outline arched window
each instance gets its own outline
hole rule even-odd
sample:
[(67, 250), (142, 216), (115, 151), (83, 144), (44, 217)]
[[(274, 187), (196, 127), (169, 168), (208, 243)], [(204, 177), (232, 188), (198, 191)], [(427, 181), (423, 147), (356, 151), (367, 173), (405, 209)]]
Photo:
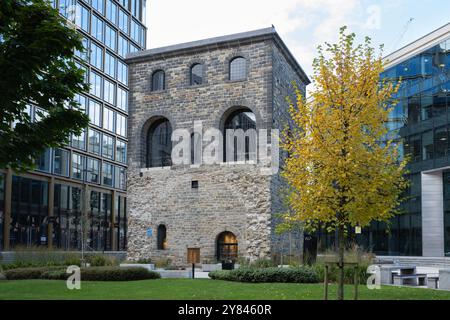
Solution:
[(167, 233), (166, 226), (164, 225), (159, 225), (157, 231), (157, 249), (160, 250), (166, 250), (167, 248), (167, 241), (166, 236), (167, 238)]
[(152, 76), (152, 81), (151, 88), (152, 86), (152, 91), (156, 91), (165, 90), (165, 75), (164, 71), (160, 70), (156, 71), (155, 71)]
[(171, 134), (172, 136), (172, 128), (169, 121), (164, 118), (155, 122), (150, 128), (148, 132), (147, 139), (147, 168), (156, 167), (172, 166), (171, 156), (172, 148)]
[(236, 57), (230, 61), (230, 73), (229, 78), (231, 81), (238, 80), (242, 80), (246, 78), (246, 59), (242, 57)]
[(235, 261), (238, 256), (238, 244), (236, 236), (231, 232), (223, 232), (217, 236), (217, 252), (216, 256), (218, 261), (225, 261), (230, 260)]
[(191, 67), (190, 76), (190, 85), (201, 85), (203, 82), (203, 65), (201, 64), (195, 64)]
[(256, 160), (256, 119), (255, 114), (248, 109), (240, 109), (230, 114), (224, 124), (224, 161), (228, 162), (241, 161)]

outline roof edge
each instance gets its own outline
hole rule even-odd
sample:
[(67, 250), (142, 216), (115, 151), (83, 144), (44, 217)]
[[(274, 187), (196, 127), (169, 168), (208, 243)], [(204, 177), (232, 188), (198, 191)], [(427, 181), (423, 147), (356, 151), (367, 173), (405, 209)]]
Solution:
[(298, 62), (276, 31), (274, 26), (271, 27), (245, 32), (222, 36), (167, 46), (145, 50), (128, 54), (125, 60), (128, 64), (147, 60), (152, 58), (157, 59), (163, 59), (167, 57), (178, 55), (185, 53), (191, 53), (196, 51), (211, 50), (215, 50), (226, 44), (241, 44), (254, 41), (263, 41), (268, 39), (272, 39), (279, 46), (281, 50), (305, 84), (310, 84), (311, 81)]
[(405, 61), (410, 58), (421, 52), (426, 50), (434, 46), (443, 40), (450, 35), (450, 22), (429, 33), (393, 52), (383, 58), (383, 61), (386, 62), (386, 69)]

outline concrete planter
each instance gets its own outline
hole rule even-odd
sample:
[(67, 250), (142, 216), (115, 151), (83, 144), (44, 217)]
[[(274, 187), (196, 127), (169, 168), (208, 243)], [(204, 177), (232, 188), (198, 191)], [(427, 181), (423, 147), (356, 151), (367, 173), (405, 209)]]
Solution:
[(210, 272), (215, 271), (222, 270), (222, 266), (221, 263), (217, 263), (219, 264), (202, 264), (202, 271), (205, 272)]
[(179, 279), (192, 278), (192, 270), (168, 270), (158, 269), (154, 271), (158, 273), (159, 273), (162, 279), (163, 278), (177, 278)]
[(139, 267), (144, 268), (150, 271), (154, 271), (155, 269), (155, 265), (153, 264), (120, 264), (120, 267), (124, 267), (128, 268)]
[(441, 290), (445, 290), (450, 291), (450, 269), (442, 269), (440, 270), (439, 271), (439, 289)]

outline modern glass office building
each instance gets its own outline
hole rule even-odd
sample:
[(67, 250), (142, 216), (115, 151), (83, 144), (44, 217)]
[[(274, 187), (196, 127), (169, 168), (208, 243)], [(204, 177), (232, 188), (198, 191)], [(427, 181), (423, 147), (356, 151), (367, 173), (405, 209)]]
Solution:
[[(127, 209), (126, 195), (128, 88), (128, 68), (123, 59), (128, 53), (146, 49), (145, 0), (54, 0), (50, 2), (81, 33), (86, 52), (76, 52), (76, 64), (85, 71), (86, 80), (91, 90), (76, 97), (91, 120), (90, 125), (81, 136), (72, 136), (66, 148), (47, 150), (37, 161), (37, 170), (26, 174), (17, 175), (9, 170), (0, 170), (3, 178), (0, 183), (0, 252), (22, 247), (46, 246), (65, 250), (79, 250), (81, 245), (81, 211), (84, 203), (87, 210), (88, 249), (95, 251), (126, 251)], [(33, 119), (38, 119), (39, 106), (30, 106), (28, 112)]]
[(362, 236), (361, 242), (379, 255), (418, 256), (439, 257), (450, 256), (450, 55), (450, 23), (392, 54), (386, 57), (387, 65), (386, 71), (382, 74), (382, 78), (402, 82), (401, 87), (396, 97), (399, 102), (391, 115), (389, 126), (391, 137), (395, 139), (400, 146), (402, 156), (410, 155), (409, 173), (410, 187), (405, 195), (407, 200), (401, 205), (404, 213), (392, 220), (390, 224), (376, 223)]
[[(381, 78), (396, 82), (401, 80), (401, 87), (395, 98), (398, 102), (390, 116), (389, 127), (389, 136), (399, 145), (401, 158), (409, 154), (411, 160), (408, 166), (410, 186), (405, 195), (405, 200), (400, 210), (404, 212), (387, 223), (375, 222), (352, 240), (378, 255), (393, 256), (414, 256), (437, 257), (450, 256), (450, 23), (386, 57), (386, 68)], [(322, 249), (333, 246), (336, 240), (335, 236), (319, 233), (319, 245)]]

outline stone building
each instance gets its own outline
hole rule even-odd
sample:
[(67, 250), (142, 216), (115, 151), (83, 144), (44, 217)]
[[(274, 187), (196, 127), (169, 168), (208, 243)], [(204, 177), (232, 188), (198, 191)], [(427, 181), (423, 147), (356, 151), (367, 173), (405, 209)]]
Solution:
[[(244, 149), (237, 148), (231, 156), (222, 153), (220, 163), (210, 164), (200, 163), (197, 156), (188, 163), (173, 165), (171, 151), (176, 142), (171, 142), (171, 134), (177, 129), (188, 129), (191, 136), (193, 154), (201, 154), (213, 139), (207, 140), (207, 129), (214, 128), (223, 132), (227, 129), (254, 129), (260, 134), (261, 130), (283, 129), (289, 122), (287, 96), (293, 94), (293, 81), (304, 92), (309, 79), (274, 29), (269, 28), (134, 53), (126, 58), (129, 64), (130, 98), (129, 102), (128, 195), (129, 212), (128, 227), (128, 259), (150, 258), (154, 259), (169, 258), (175, 264), (186, 264), (187, 248), (199, 248), (202, 262), (242, 258), (253, 260), (272, 256), (283, 251), (287, 254), (299, 255), (302, 244), (301, 232), (291, 235), (278, 236), (275, 232), (276, 214), (284, 211), (280, 195), (281, 180), (278, 172), (268, 175), (263, 169), (268, 165), (251, 157), (251, 137), (244, 138)], [(202, 130), (194, 130), (194, 121), (197, 126), (201, 120)]]

